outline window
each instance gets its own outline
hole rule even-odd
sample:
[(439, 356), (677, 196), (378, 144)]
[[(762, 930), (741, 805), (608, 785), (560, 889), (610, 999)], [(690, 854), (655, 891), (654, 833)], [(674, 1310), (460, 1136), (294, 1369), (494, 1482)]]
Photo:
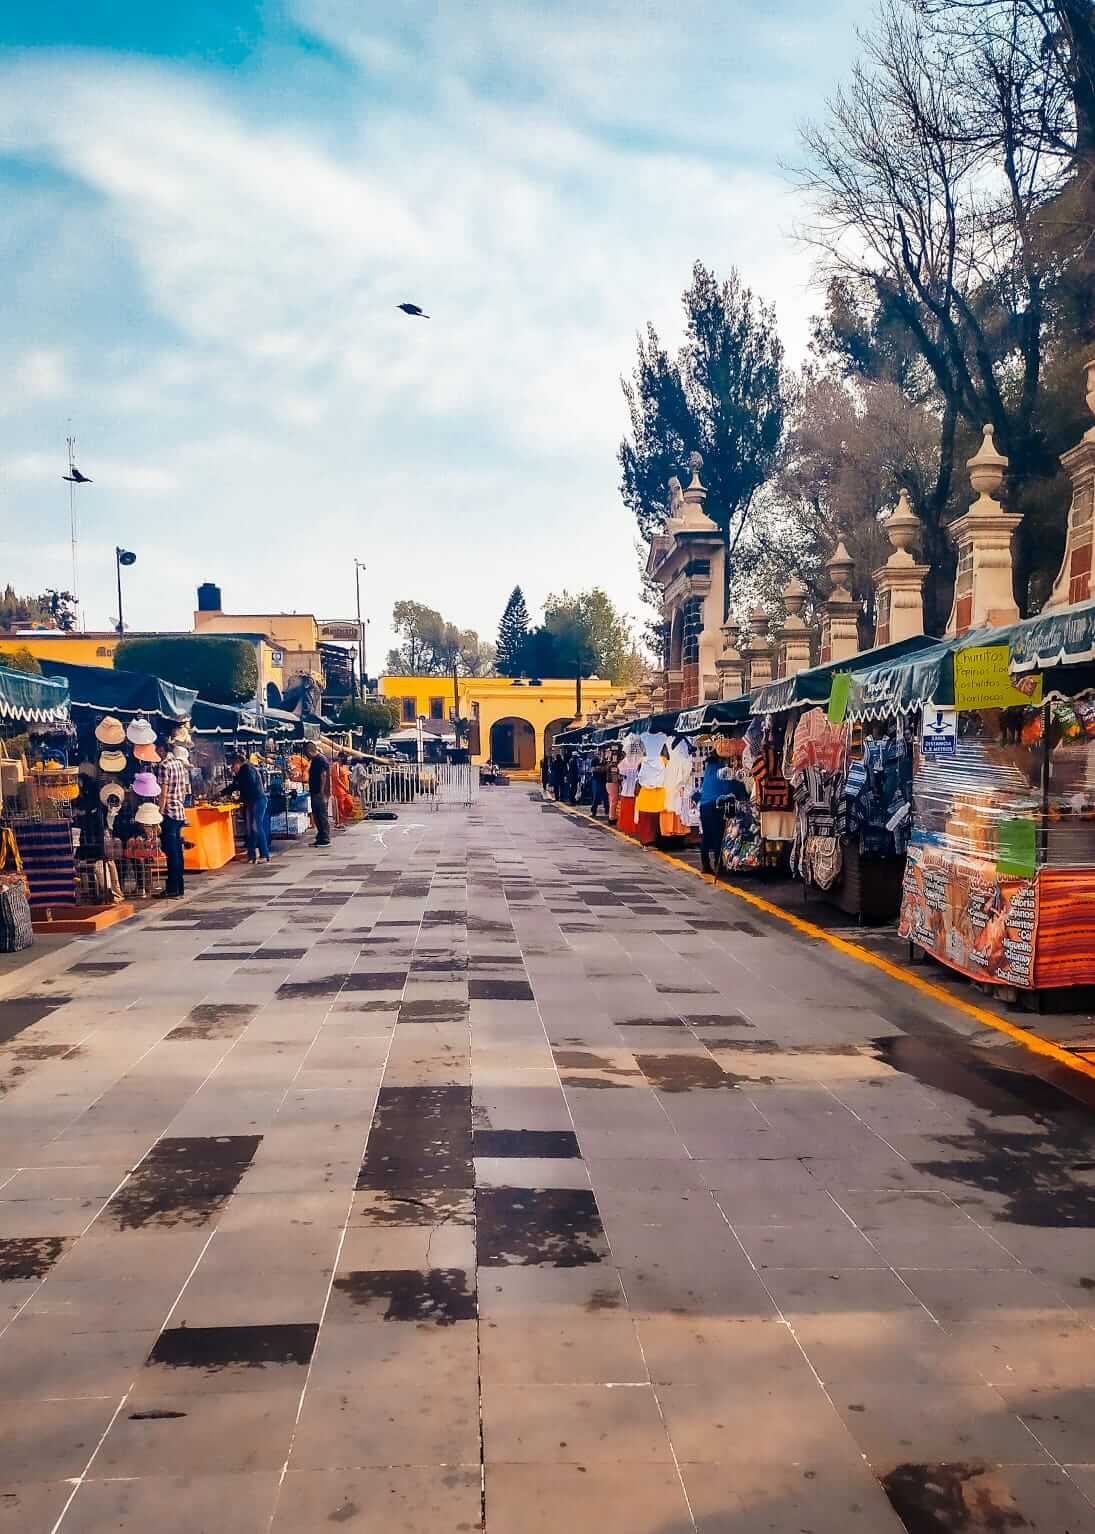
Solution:
[(438, 721), (443, 721), (445, 717), (445, 701), (443, 697), (431, 697), (429, 701), (429, 716), (431, 720)]
[(405, 724), (411, 724), (415, 723), (416, 717), (416, 700), (413, 696), (409, 697), (405, 696), (401, 698), (401, 706), (402, 722)]

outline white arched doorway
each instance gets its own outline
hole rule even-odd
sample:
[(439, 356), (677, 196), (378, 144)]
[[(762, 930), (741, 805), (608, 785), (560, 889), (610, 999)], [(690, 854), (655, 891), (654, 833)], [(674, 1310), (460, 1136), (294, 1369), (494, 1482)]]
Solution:
[(520, 770), (533, 770), (536, 765), (536, 739), (532, 725), (525, 719), (515, 716), (507, 716), (494, 723), (490, 731), (490, 758), (498, 767)]

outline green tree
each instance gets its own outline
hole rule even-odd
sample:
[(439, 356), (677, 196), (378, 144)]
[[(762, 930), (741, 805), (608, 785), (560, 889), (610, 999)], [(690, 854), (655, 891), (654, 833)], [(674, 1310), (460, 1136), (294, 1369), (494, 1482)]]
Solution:
[(574, 675), (575, 655), (581, 656), (585, 674), (596, 674), (617, 684), (631, 681), (642, 669), (642, 661), (635, 644), (630, 620), (620, 612), (602, 589), (596, 588), (573, 595), (565, 591), (557, 595), (549, 595), (545, 603), (545, 627), (557, 638), (556, 654), (567, 664), (561, 675)]
[(393, 607), (393, 628), (401, 637), (400, 645), (388, 653), (386, 670), (391, 674), (414, 675), (434, 675), (451, 674), (455, 665), (459, 674), (474, 676), (489, 675), (494, 665), (494, 646), (480, 640), (475, 630), (464, 630), (445, 620), (439, 612), (415, 601), (399, 600)]
[(368, 746), (373, 746), (380, 737), (389, 733), (398, 727), (400, 720), (399, 706), (394, 700), (377, 696), (362, 700), (352, 699), (343, 705), (338, 717), (340, 723), (361, 732)]
[(127, 639), (117, 645), (114, 656), (114, 669), (146, 672), (180, 686), (195, 689), (201, 698), (214, 703), (239, 705), (255, 697), (259, 680), (258, 665), (254, 646), (245, 640), (220, 636), (186, 635)]
[(70, 592), (51, 589), (37, 596), (19, 596), (9, 582), (0, 595), (0, 629), (9, 629), (34, 625), (47, 625), (69, 633), (76, 625), (76, 600)]
[(41, 675), (41, 667), (38, 660), (27, 647), (21, 646), (11, 651), (0, 652), (0, 668), (21, 673), (35, 675)]
[(638, 342), (638, 357), (631, 381), (623, 384), (631, 421), (631, 433), (620, 443), (621, 493), (646, 539), (659, 530), (669, 516), (669, 477), (682, 475), (689, 452), (697, 449), (704, 457), (704, 479), (709, 492), (706, 508), (731, 548), (745, 521), (756, 493), (773, 472), (784, 421), (783, 351), (772, 308), (754, 296), (734, 269), (723, 283), (699, 261), (694, 264), (691, 286), (684, 292), (685, 338), (675, 357), (670, 357), (651, 324)]
[(522, 588), (518, 585), (513, 588), (499, 623), (497, 646), (497, 669), (501, 675), (511, 677), (521, 676), (524, 666), (524, 653), (529, 631), (529, 614)]

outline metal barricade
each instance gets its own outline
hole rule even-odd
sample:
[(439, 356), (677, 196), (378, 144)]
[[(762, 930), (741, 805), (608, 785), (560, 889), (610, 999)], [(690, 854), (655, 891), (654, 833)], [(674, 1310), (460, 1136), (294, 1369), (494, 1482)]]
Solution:
[(444, 806), (469, 806), (479, 800), (480, 767), (470, 764), (420, 764), (413, 762), (391, 762), (375, 770), (362, 785), (362, 801), (365, 809), (417, 805), (422, 808), (438, 809)]

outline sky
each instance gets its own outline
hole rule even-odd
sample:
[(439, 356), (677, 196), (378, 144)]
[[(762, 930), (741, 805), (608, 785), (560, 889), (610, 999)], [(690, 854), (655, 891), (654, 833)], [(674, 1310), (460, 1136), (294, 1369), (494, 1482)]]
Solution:
[[(93, 483), (77, 491), (80, 600), (89, 629), (115, 622), (114, 546), (137, 552), (126, 578), (125, 619), (130, 628), (189, 628), (198, 583), (218, 582), (227, 612), (308, 611), (333, 619), (355, 613), (354, 558), (360, 558), (371, 673), (383, 665), (393, 601), (410, 597), (491, 639), (510, 589), (520, 583), (535, 617), (548, 593), (601, 585), (624, 610), (640, 617), (635, 526), (619, 496), (616, 450), (628, 422), (619, 379), (633, 364), (636, 332), (650, 319), (674, 345), (681, 331), (680, 295), (698, 258), (722, 274), (733, 264), (772, 303), (791, 358), (801, 357), (818, 298), (808, 253), (792, 237), (799, 210), (783, 166), (796, 152), (796, 124), (821, 107), (847, 68), (868, 0), (553, 0), (402, 0), (392, 7), (332, 0), (7, 0), (0, 19), (0, 292), (0, 581), (30, 592), (72, 585), (65, 438)], [(396, 305), (417, 302), (431, 320), (407, 319)]]

